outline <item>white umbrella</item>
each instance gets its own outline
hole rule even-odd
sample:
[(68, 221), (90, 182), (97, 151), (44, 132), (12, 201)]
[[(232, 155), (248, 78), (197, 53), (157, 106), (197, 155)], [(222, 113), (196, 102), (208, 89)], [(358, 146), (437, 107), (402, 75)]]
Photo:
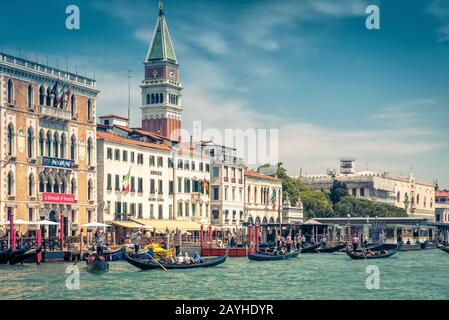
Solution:
[(153, 230), (154, 228), (153, 226), (145, 225), (143, 226), (136, 227), (136, 228), (148, 230)]
[(0, 225), (7, 225), (10, 223), (7, 221), (2, 221), (1, 223), (0, 221)]
[(51, 221), (46, 220), (43, 220), (39, 221), (35, 224), (40, 225), (54, 225), (59, 226), (59, 223), (58, 223)]
[(101, 223), (95, 222), (96, 223), (91, 223), (83, 225), (81, 226), (89, 228), (104, 227), (110, 227), (113, 225), (109, 225)]
[(28, 221), (17, 219), (19, 220), (15, 220), (14, 223), (14, 225), (28, 225), (35, 224), (35, 223)]

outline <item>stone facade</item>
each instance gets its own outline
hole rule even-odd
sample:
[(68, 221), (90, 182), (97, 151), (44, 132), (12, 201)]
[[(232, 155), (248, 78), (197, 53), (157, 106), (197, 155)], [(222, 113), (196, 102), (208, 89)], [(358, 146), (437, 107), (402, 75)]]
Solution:
[[(11, 213), (17, 219), (36, 221), (43, 218), (56, 221), (64, 214), (67, 235), (76, 234), (79, 225), (95, 221), (97, 208), (95, 187), (96, 183), (96, 166), (95, 145), (96, 133), (95, 120), (96, 116), (95, 101), (98, 93), (94, 80), (83, 77), (9, 55), (0, 54), (0, 159), (1, 163), (0, 178), (0, 220), (6, 221)], [(64, 99), (58, 105), (50, 94), (55, 82), (58, 82), (57, 92), (62, 91)]]

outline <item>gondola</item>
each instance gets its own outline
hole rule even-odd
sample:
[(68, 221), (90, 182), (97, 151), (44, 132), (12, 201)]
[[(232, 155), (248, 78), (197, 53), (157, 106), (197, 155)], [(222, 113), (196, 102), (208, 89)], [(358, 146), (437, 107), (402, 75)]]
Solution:
[(100, 274), (108, 271), (109, 269), (109, 264), (104, 257), (94, 253), (95, 254), (90, 254), (86, 262), (87, 266), (87, 270), (89, 273)]
[(320, 246), (320, 244), (316, 244), (314, 245), (310, 245), (305, 247), (301, 249), (301, 253), (310, 253), (316, 251)]
[(226, 261), (227, 255), (215, 258), (202, 259), (202, 262), (193, 264), (171, 264), (163, 262), (159, 262), (159, 263), (155, 260), (151, 258), (145, 259), (141, 259), (135, 258), (131, 256), (125, 251), (124, 256), (125, 260), (132, 265), (143, 270), (160, 269), (189, 269), (200, 268), (213, 267), (221, 264)]
[(39, 254), (42, 250), (42, 246), (39, 247), (39, 248), (27, 251), (20, 255), (16, 255), (10, 258), (8, 262), (9, 265), (13, 265), (23, 263), (37, 263), (37, 254)]
[(8, 261), (12, 252), (12, 250), (13, 249), (9, 248), (2, 251), (0, 251), (0, 264), (6, 264)]
[(254, 261), (274, 261), (285, 260), (295, 258), (299, 256), (300, 251), (294, 251), (282, 255), (282, 254), (277, 255), (275, 254), (268, 254), (260, 252), (259, 253), (251, 254), (253, 253), (248, 253), (248, 259)]
[(16, 259), (21, 256), (25, 254), (27, 250), (25, 247), (22, 247), (22, 248), (14, 250), (10, 249), (5, 250), (1, 256), (0, 257), (0, 263), (4, 264), (9, 263), (9, 261)]
[[(123, 248), (111, 249), (108, 248), (103, 251), (103, 255), (107, 262), (108, 261), (118, 261), (123, 259)], [(95, 251), (87, 251), (89, 252), (84, 252), (82, 258), (83, 260), (87, 260), (90, 254), (95, 253)]]
[(345, 248), (346, 246), (346, 244), (342, 243), (339, 244), (333, 247), (327, 247), (321, 248), (323, 247), (318, 247), (318, 248), (310, 252), (311, 253), (331, 253), (339, 251)]
[(421, 245), (422, 244), (400, 244), (398, 248), (399, 251), (418, 251), (423, 249)]
[(447, 247), (440, 247), (441, 250), (447, 253), (449, 253), (449, 247), (445, 246)]
[(385, 250), (379, 251), (373, 251), (372, 250), (373, 254), (367, 254), (366, 252), (362, 251), (348, 251), (347, 254), (350, 258), (356, 260), (375, 259), (386, 258), (390, 257), (396, 253), (397, 253), (398, 249), (396, 248), (394, 249)]

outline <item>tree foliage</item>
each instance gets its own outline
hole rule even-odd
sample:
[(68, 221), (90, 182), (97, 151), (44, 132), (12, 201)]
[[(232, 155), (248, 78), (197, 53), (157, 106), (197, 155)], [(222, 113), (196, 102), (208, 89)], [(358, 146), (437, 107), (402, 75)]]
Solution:
[(406, 217), (407, 215), (404, 209), (392, 205), (380, 203), (369, 200), (357, 198), (351, 195), (349, 195), (342, 198), (339, 202), (334, 205), (335, 214), (340, 217), (346, 217), (349, 213), (353, 217)]
[(334, 205), (339, 202), (340, 202), (340, 199), (348, 195), (348, 192), (346, 184), (341, 182), (342, 181), (334, 180), (330, 190), (330, 199)]

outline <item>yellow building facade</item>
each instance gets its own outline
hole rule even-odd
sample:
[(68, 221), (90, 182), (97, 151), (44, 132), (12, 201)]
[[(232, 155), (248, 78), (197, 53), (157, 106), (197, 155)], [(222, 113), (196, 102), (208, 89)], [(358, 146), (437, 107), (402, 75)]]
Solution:
[[(96, 221), (97, 204), (96, 195), (96, 98), (99, 93), (94, 80), (10, 55), (0, 54), (0, 215), (0, 221), (8, 221), (12, 214), (15, 220), (19, 219), (33, 222), (44, 219), (59, 222), (64, 217), (66, 236), (76, 235), (81, 224)], [(59, 228), (51, 228), (49, 236), (56, 236)], [(25, 232), (28, 228), (21, 227), (20, 232)]]

